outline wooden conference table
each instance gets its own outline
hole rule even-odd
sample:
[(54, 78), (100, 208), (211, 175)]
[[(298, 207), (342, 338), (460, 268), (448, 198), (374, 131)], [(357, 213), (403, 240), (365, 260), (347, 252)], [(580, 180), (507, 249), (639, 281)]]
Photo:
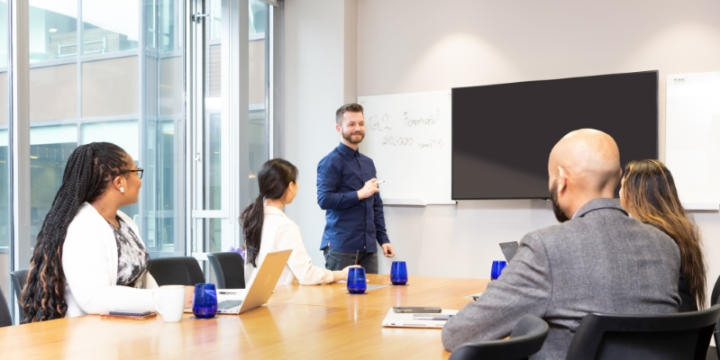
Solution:
[[(460, 309), (470, 301), (462, 297), (484, 290), (489, 280), (411, 276), (407, 286), (392, 286), (368, 291), (363, 295), (347, 295), (344, 283), (321, 286), (307, 286), (291, 285), (277, 287), (267, 305), (236, 316), (223, 315), (207, 320), (197, 320), (187, 313), (180, 323), (164, 323), (161, 317), (142, 321), (100, 318), (94, 315), (0, 328), (0, 358), (5, 359), (120, 359), (247, 358), (265, 359), (280, 358), (448, 358), (450, 354), (442, 348), (440, 329), (412, 329), (384, 328), (380, 325), (388, 310), (394, 306), (439, 306), (445, 309)], [(368, 275), (369, 284), (390, 284), (389, 275)]]

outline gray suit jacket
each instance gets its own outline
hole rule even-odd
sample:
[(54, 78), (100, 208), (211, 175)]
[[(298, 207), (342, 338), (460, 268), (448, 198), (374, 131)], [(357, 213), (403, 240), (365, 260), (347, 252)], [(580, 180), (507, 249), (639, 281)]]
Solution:
[(466, 306), (446, 324), (442, 331), (442, 340), (446, 349), (451, 351), (465, 343), (501, 339), (509, 335), (512, 329), (522, 316), (530, 314), (543, 318), (550, 325), (548, 336), (541, 350), (532, 359), (565, 359), (573, 335), (583, 317), (588, 313), (643, 314), (676, 313), (681, 300), (678, 294), (678, 280), (681, 260), (677, 245), (670, 237), (659, 230), (628, 217), (615, 199), (603, 199), (591, 200), (579, 210), (573, 220), (527, 234), (522, 240), (518, 251), (497, 281), (491, 282), (482, 297)]

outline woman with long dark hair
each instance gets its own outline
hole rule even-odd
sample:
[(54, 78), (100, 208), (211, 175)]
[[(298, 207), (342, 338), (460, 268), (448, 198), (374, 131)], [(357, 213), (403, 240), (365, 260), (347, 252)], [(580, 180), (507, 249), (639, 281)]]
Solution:
[(656, 160), (640, 160), (632, 161), (626, 165), (621, 183), (620, 198), (622, 205), (630, 214), (634, 218), (658, 228), (674, 239), (678, 246), (681, 256), (681, 272), (679, 280), (679, 294), (682, 300), (679, 311), (695, 311), (699, 308), (704, 308), (706, 297), (705, 289), (706, 275), (705, 263), (703, 258), (701, 240), (697, 226), (687, 215), (680, 202), (672, 175), (668, 169), (660, 162)]
[(313, 266), (302, 240), (299, 227), (283, 213), (284, 206), (292, 202), (298, 191), (297, 179), (298, 171), (294, 165), (284, 159), (272, 159), (263, 164), (257, 176), (260, 193), (253, 204), (244, 209), (241, 215), (241, 219), (246, 248), (246, 262), (247, 266), (246, 277), (250, 277), (254, 267), (259, 267), (268, 252), (290, 249), (293, 250), (277, 284), (291, 284), (296, 277), (300, 285), (326, 284), (336, 281), (347, 279), (347, 268), (341, 271), (332, 271)]
[(150, 290), (141, 289), (157, 287), (156, 282), (147, 271), (149, 256), (141, 240), (139, 230), (133, 221), (118, 208), (137, 203), (143, 169), (138, 168), (129, 154), (114, 144), (101, 142), (83, 145), (75, 149), (67, 161), (61, 185), (40, 230), (31, 260), (26, 284), (21, 295), (21, 305), (25, 314), (22, 323), (26, 323), (119, 310), (140, 312), (155, 310)]

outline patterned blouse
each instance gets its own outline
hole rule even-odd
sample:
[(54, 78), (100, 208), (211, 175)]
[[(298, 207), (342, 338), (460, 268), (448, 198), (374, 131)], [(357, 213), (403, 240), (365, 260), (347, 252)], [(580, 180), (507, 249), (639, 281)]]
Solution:
[(118, 217), (117, 220), (120, 226), (117, 228), (111, 224), (110, 225), (113, 229), (117, 245), (118, 257), (117, 285), (134, 287), (139, 278), (147, 272), (148, 264), (150, 257), (142, 243), (138, 237), (129, 226)]

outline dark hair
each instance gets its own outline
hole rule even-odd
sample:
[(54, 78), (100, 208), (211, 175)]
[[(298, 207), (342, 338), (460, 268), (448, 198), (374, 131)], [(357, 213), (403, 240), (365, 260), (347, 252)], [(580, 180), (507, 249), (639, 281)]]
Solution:
[(61, 185), (38, 234), (37, 241), (30, 263), (26, 284), (21, 294), (20, 305), (25, 313), (21, 323), (37, 322), (65, 317), (67, 306), (64, 296), (66, 281), (62, 265), (62, 251), (68, 228), (83, 203), (93, 201), (103, 194), (113, 179), (121, 174), (121, 170), (126, 166), (126, 152), (115, 144), (100, 142), (80, 146), (73, 151), (66, 164)]
[(337, 124), (341, 124), (343, 119), (343, 116), (345, 112), (356, 112), (363, 113), (364, 111), (362, 105), (355, 103), (350, 103), (342, 106), (336, 111), (336, 122)]
[(690, 285), (690, 292), (700, 310), (704, 308), (705, 302), (706, 269), (701, 248), (701, 241), (697, 225), (688, 217), (679, 199), (672, 175), (668, 169), (660, 162), (656, 160), (639, 160), (628, 163), (625, 168), (623, 191), (623, 205), (631, 214), (635, 218), (645, 223), (656, 226), (674, 239), (678, 246), (681, 256), (681, 271)]
[(264, 199), (278, 199), (282, 197), (290, 184), (296, 182), (298, 170), (295, 166), (286, 160), (277, 158), (269, 160), (263, 164), (257, 176), (259, 187), (259, 194), (254, 203), (246, 207), (241, 214), (240, 219), (242, 224), (248, 264), (249, 263), (256, 267), (256, 259), (260, 249), (262, 228), (264, 220)]

